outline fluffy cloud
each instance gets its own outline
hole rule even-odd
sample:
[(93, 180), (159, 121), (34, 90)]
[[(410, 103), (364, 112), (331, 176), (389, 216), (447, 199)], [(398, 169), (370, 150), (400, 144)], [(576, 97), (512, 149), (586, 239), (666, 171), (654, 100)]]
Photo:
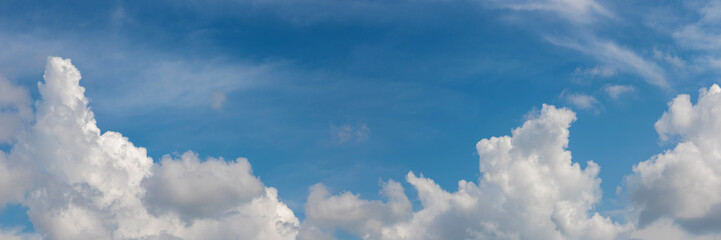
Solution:
[(639, 226), (644, 227), (658, 220), (669, 219), (691, 233), (721, 233), (718, 228), (721, 223), (721, 190), (721, 136), (717, 133), (721, 132), (721, 87), (715, 84), (707, 89), (701, 89), (697, 103), (692, 103), (689, 95), (679, 95), (669, 103), (669, 109), (655, 125), (656, 129), (662, 140), (678, 140), (678, 144), (672, 149), (668, 150), (634, 166), (633, 170), (634, 174), (628, 177), (627, 181), (631, 190), (631, 199), (638, 212)]
[[(278, 200), (276, 190), (264, 185), (252, 174), (248, 160), (240, 159), (227, 163), (216, 158), (201, 162), (193, 153), (187, 153), (178, 160), (165, 157), (158, 166), (148, 157), (145, 149), (134, 145), (118, 132), (100, 132), (82, 88), (79, 84), (81, 75), (69, 60), (53, 57), (48, 60), (43, 82), (39, 84), (41, 100), (36, 103), (35, 123), (19, 139), (7, 156), (0, 154), (0, 172), (27, 173), (23, 175), (0, 175), (0, 200), (6, 201), (21, 197), (20, 202), (29, 208), (28, 215), (37, 231), (52, 239), (139, 239), (152, 238), (217, 239), (221, 238), (248, 239), (294, 239), (299, 223), (290, 209)], [(21, 190), (13, 189), (16, 182), (28, 183)]]
[(341, 229), (365, 239), (614, 239), (624, 232), (626, 228), (590, 211), (601, 197), (598, 165), (589, 160), (585, 169), (571, 160), (571, 154), (567, 149), (570, 125), (575, 119), (575, 114), (569, 110), (544, 105), (539, 115), (528, 120), (520, 127), (513, 130), (512, 136), (495, 137), (481, 140), (477, 145), (482, 176), (477, 183), (460, 180), (457, 192), (449, 192), (443, 189), (431, 179), (409, 173), (406, 179), (417, 191), (423, 208), (410, 214), (406, 210), (405, 196), (400, 186), (390, 180), (383, 189), (390, 200), (386, 203), (362, 200), (356, 195), (348, 193), (332, 196), (321, 186), (314, 187), (306, 204), (307, 218), (301, 230), (301, 237), (330, 237), (333, 229)]
[(181, 156), (180, 160), (173, 159), (166, 154), (161, 161), (161, 165), (155, 167), (153, 176), (147, 179), (145, 184), (148, 191), (146, 198), (148, 205), (152, 207), (150, 211), (165, 212), (175, 212), (188, 219), (211, 217), (217, 217), (231, 209), (237, 204), (251, 201), (255, 197), (260, 195), (264, 192), (264, 187), (260, 180), (251, 174), (251, 167), (247, 159), (242, 158), (229, 162), (222, 159), (208, 159), (201, 163), (196, 154), (188, 152)]
[(327, 189), (321, 184), (313, 186), (306, 205), (306, 215), (307, 221), (303, 222), (305, 230), (302, 234), (301, 239), (331, 239), (330, 234), (336, 228), (351, 232), (366, 239), (381, 239), (383, 227), (411, 217), (412, 207), (400, 183), (390, 180), (383, 185), (382, 194), (390, 199), (386, 202), (362, 200), (359, 196), (348, 192), (335, 196), (331, 196)]
[[(573, 161), (568, 149), (570, 124), (577, 118), (571, 110), (546, 105), (508, 136), (486, 138), (476, 143), (481, 177), (477, 182), (460, 180), (456, 192), (446, 191), (429, 178), (409, 172), (405, 179), (417, 192), (420, 205), (416, 212), (401, 183), (390, 180), (384, 183), (381, 192), (388, 201), (366, 200), (348, 191), (333, 196), (321, 183), (312, 187), (306, 203), (306, 220), (301, 224), (291, 209), (279, 200), (277, 190), (266, 186), (254, 175), (248, 159), (240, 158), (230, 161), (213, 158), (201, 160), (196, 153), (188, 152), (175, 158), (166, 154), (157, 164), (148, 157), (145, 149), (134, 145), (118, 132), (100, 132), (83, 89), (79, 84), (80, 74), (68, 59), (49, 58), (34, 115), (21, 117), (19, 130), (10, 136), (12, 147), (8, 153), (0, 151), (0, 205), (15, 201), (29, 208), (28, 215), (39, 234), (27, 234), (14, 230), (0, 229), (1, 239), (225, 239), (332, 239), (339, 230), (367, 239), (613, 239), (629, 237), (645, 239), (672, 238), (720, 238), (717, 227), (721, 221), (721, 153), (718, 149), (721, 143), (721, 87), (714, 85), (701, 91), (695, 105), (689, 95), (680, 95), (669, 103), (669, 109), (654, 126), (663, 141), (679, 141), (675, 147), (634, 166), (632, 175), (627, 177), (631, 203), (629, 207), (632, 220), (637, 220), (638, 230), (631, 225), (621, 225), (592, 211), (601, 198), (599, 165), (589, 160), (584, 167)], [(29, 107), (26, 90), (5, 82), (9, 96), (0, 100), (13, 106)]]

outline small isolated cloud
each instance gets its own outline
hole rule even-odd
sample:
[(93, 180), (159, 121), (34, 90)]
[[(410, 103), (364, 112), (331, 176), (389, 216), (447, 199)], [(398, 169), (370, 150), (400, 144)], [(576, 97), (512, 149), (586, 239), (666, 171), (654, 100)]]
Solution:
[(617, 74), (617, 69), (613, 67), (607, 66), (596, 66), (592, 68), (580, 69), (582, 68), (577, 68), (576, 71), (577, 74), (581, 74), (592, 77), (604, 77), (604, 78), (613, 76)]
[(366, 140), (369, 138), (370, 130), (365, 122), (358, 125), (344, 124), (338, 126), (331, 123), (329, 131), (334, 142), (338, 143), (355, 142), (361, 142)]
[(625, 85), (611, 85), (604, 87), (604, 90), (609, 97), (614, 100), (618, 100), (621, 96), (631, 93), (635, 91), (635, 89), (633, 86)]
[(585, 110), (591, 110), (596, 109), (599, 102), (595, 97), (581, 93), (570, 93), (563, 91), (560, 96), (564, 101), (578, 109)]
[(226, 100), (226, 95), (222, 92), (213, 92), (210, 97), (211, 107), (216, 110), (220, 110), (225, 102)]

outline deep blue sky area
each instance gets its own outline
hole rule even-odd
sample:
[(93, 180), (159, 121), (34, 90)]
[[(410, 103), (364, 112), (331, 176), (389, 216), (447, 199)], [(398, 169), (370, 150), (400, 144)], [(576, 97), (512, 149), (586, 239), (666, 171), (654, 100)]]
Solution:
[[(683, 44), (672, 32), (699, 19), (699, 14), (688, 10), (694, 3), (682, 4), (673, 2), (633, 3), (634, 12), (622, 1), (603, 2), (610, 15), (589, 12), (581, 15), (553, 10), (517, 10), (497, 1), (274, 1), (2, 1), (0, 5), (0, 67), (0, 75), (29, 89), (33, 99), (38, 100), (37, 81), (41, 81), (47, 55), (70, 58), (83, 75), (83, 84), (101, 131), (118, 131), (142, 148), (157, 162), (165, 154), (177, 155), (190, 150), (206, 157), (249, 158), (254, 173), (265, 185), (277, 188), (281, 199), (302, 219), (309, 186), (323, 182), (332, 193), (350, 191), (368, 199), (383, 199), (379, 192), (381, 182), (391, 178), (402, 183), (410, 197), (417, 198), (414, 189), (403, 180), (409, 171), (431, 178), (448, 191), (455, 191), (459, 180), (477, 181), (481, 176), (475, 145), (480, 139), (508, 135), (545, 103), (574, 110), (578, 119), (571, 127), (569, 149), (583, 167), (589, 159), (600, 164), (603, 196), (596, 209), (621, 222), (612, 212), (627, 205), (624, 193), (616, 194), (634, 165), (672, 146), (659, 140), (654, 125), (675, 95), (688, 92), (695, 99), (698, 89), (717, 82), (715, 69), (703, 64), (707, 54)], [(8, 205), (0, 214), (0, 225), (25, 227), (27, 232), (33, 230), (21, 205)], [(607, 89), (619, 85), (631, 90), (612, 96)], [(668, 13), (669, 18), (656, 17)]]

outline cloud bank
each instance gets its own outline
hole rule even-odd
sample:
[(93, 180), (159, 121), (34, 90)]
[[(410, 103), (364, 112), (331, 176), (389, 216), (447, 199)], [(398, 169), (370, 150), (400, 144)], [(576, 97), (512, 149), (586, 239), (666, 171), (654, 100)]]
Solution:
[(8, 152), (0, 151), (0, 204), (19, 203), (28, 208), (27, 214), (37, 233), (23, 233), (16, 229), (0, 228), (0, 239), (332, 239), (340, 231), (365, 239), (609, 239), (720, 238), (721, 234), (716, 227), (721, 223), (721, 160), (721, 139), (717, 133), (721, 131), (721, 87), (715, 85), (700, 91), (698, 100), (694, 105), (689, 95), (680, 95), (669, 103), (669, 109), (655, 125), (661, 140), (678, 143), (675, 147), (637, 164), (627, 179), (630, 201), (626, 214), (628, 221), (622, 224), (600, 214), (593, 207), (602, 200), (598, 165), (592, 161), (581, 164), (574, 161), (568, 147), (571, 124), (577, 119), (575, 113), (567, 109), (546, 105), (507, 136), (485, 138), (476, 143), (481, 177), (475, 181), (460, 180), (456, 191), (447, 190), (421, 174), (409, 172), (405, 180), (415, 191), (421, 205), (415, 208), (402, 183), (392, 180), (383, 183), (381, 192), (386, 201), (368, 200), (349, 192), (333, 194), (322, 184), (312, 185), (305, 207), (305, 220), (301, 223), (292, 210), (279, 200), (277, 190), (264, 184), (253, 173), (249, 160), (242, 158), (229, 161), (221, 158), (201, 159), (191, 151), (178, 156), (165, 155), (157, 164), (148, 156), (145, 149), (134, 145), (119, 133), (99, 130), (80, 81), (81, 75), (68, 59), (53, 57), (48, 59), (43, 82), (38, 84), (40, 98), (32, 110), (27, 91), (4, 80), (1, 91), (8, 92), (0, 101), (9, 110), (3, 113), (19, 125), (1, 125), (12, 147)]

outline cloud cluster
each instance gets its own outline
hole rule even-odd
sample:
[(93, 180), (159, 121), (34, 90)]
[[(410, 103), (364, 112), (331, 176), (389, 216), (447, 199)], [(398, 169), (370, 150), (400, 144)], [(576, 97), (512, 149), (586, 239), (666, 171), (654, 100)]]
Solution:
[(669, 103), (669, 109), (655, 124), (656, 129), (662, 140), (677, 140), (678, 144), (673, 148), (657, 155), (646, 161), (638, 163), (633, 169), (634, 174), (627, 178), (631, 191), (631, 199), (639, 215), (638, 222), (641, 227), (660, 221), (675, 223), (686, 231), (697, 234), (718, 233), (718, 227), (721, 223), (721, 162), (721, 134), (721, 87), (715, 84), (709, 88), (700, 90), (697, 103), (693, 104), (689, 95), (683, 94), (678, 96)]
[(19, 202), (28, 207), (28, 215), (36, 230), (51, 239), (201, 239), (205, 238), (264, 239), (293, 239), (297, 233), (299, 222), (290, 209), (278, 200), (276, 189), (265, 186), (253, 175), (247, 160), (241, 159), (231, 162), (215, 159), (200, 161), (193, 153), (186, 153), (180, 159), (164, 158), (159, 165), (152, 162), (144, 148), (135, 146), (118, 132), (101, 133), (79, 82), (82, 76), (69, 60), (50, 57), (44, 75), (45, 82), (38, 85), (41, 98), (36, 104), (35, 122), (17, 141), (8, 154), (0, 154), (0, 170), (14, 174), (0, 176), (0, 200)]
[(477, 146), (482, 177), (477, 183), (461, 180), (455, 193), (443, 189), (431, 179), (409, 172), (405, 180), (417, 190), (423, 209), (410, 213), (411, 206), (401, 185), (391, 180), (384, 185), (382, 193), (390, 199), (385, 202), (363, 200), (351, 193), (332, 195), (321, 185), (314, 186), (306, 203), (306, 219), (303, 224), (301, 239), (317, 239), (330, 236), (337, 229), (351, 233), (364, 239), (615, 239), (626, 228), (590, 210), (601, 198), (598, 164), (588, 161), (585, 168), (571, 161), (571, 154), (567, 149), (570, 123), (575, 120), (575, 114), (569, 110), (545, 105), (539, 115), (528, 120), (520, 127), (513, 130), (512, 136), (495, 137), (481, 140)]
[[(213, 158), (202, 160), (193, 151), (174, 157), (166, 154), (157, 164), (148, 156), (145, 149), (134, 145), (118, 132), (101, 132), (89, 107), (84, 88), (79, 85), (81, 75), (69, 60), (53, 57), (48, 59), (43, 82), (38, 85), (41, 99), (35, 103), (35, 113), (23, 119), (25, 126), (12, 136), (12, 149), (8, 152), (0, 151), (0, 204), (17, 203), (24, 205), (37, 233), (23, 233), (15, 229), (0, 229), (1, 239), (332, 239), (340, 231), (365, 239), (596, 239), (720, 238), (717, 227), (721, 222), (721, 145), (721, 88), (717, 85), (701, 90), (697, 102), (693, 104), (689, 95), (680, 95), (669, 103), (669, 109), (654, 126), (663, 141), (678, 141), (675, 147), (636, 165), (627, 180), (631, 203), (628, 210), (629, 223), (621, 224), (594, 211), (594, 207), (601, 199), (599, 166), (591, 160), (582, 165), (574, 162), (568, 149), (570, 124), (576, 119), (575, 113), (567, 109), (546, 105), (508, 136), (485, 138), (476, 144), (481, 177), (476, 181), (460, 180), (456, 191), (445, 190), (430, 178), (409, 171), (405, 179), (414, 189), (421, 204), (415, 209), (402, 183), (391, 180), (383, 183), (381, 192), (387, 201), (361, 199), (360, 195), (347, 192), (332, 195), (323, 184), (312, 185), (305, 207), (306, 219), (301, 223), (290, 208), (280, 201), (276, 189), (265, 185), (254, 175), (248, 159), (240, 158), (229, 161)], [(21, 92), (1, 100), (28, 108), (27, 91), (5, 82), (10, 91)]]

